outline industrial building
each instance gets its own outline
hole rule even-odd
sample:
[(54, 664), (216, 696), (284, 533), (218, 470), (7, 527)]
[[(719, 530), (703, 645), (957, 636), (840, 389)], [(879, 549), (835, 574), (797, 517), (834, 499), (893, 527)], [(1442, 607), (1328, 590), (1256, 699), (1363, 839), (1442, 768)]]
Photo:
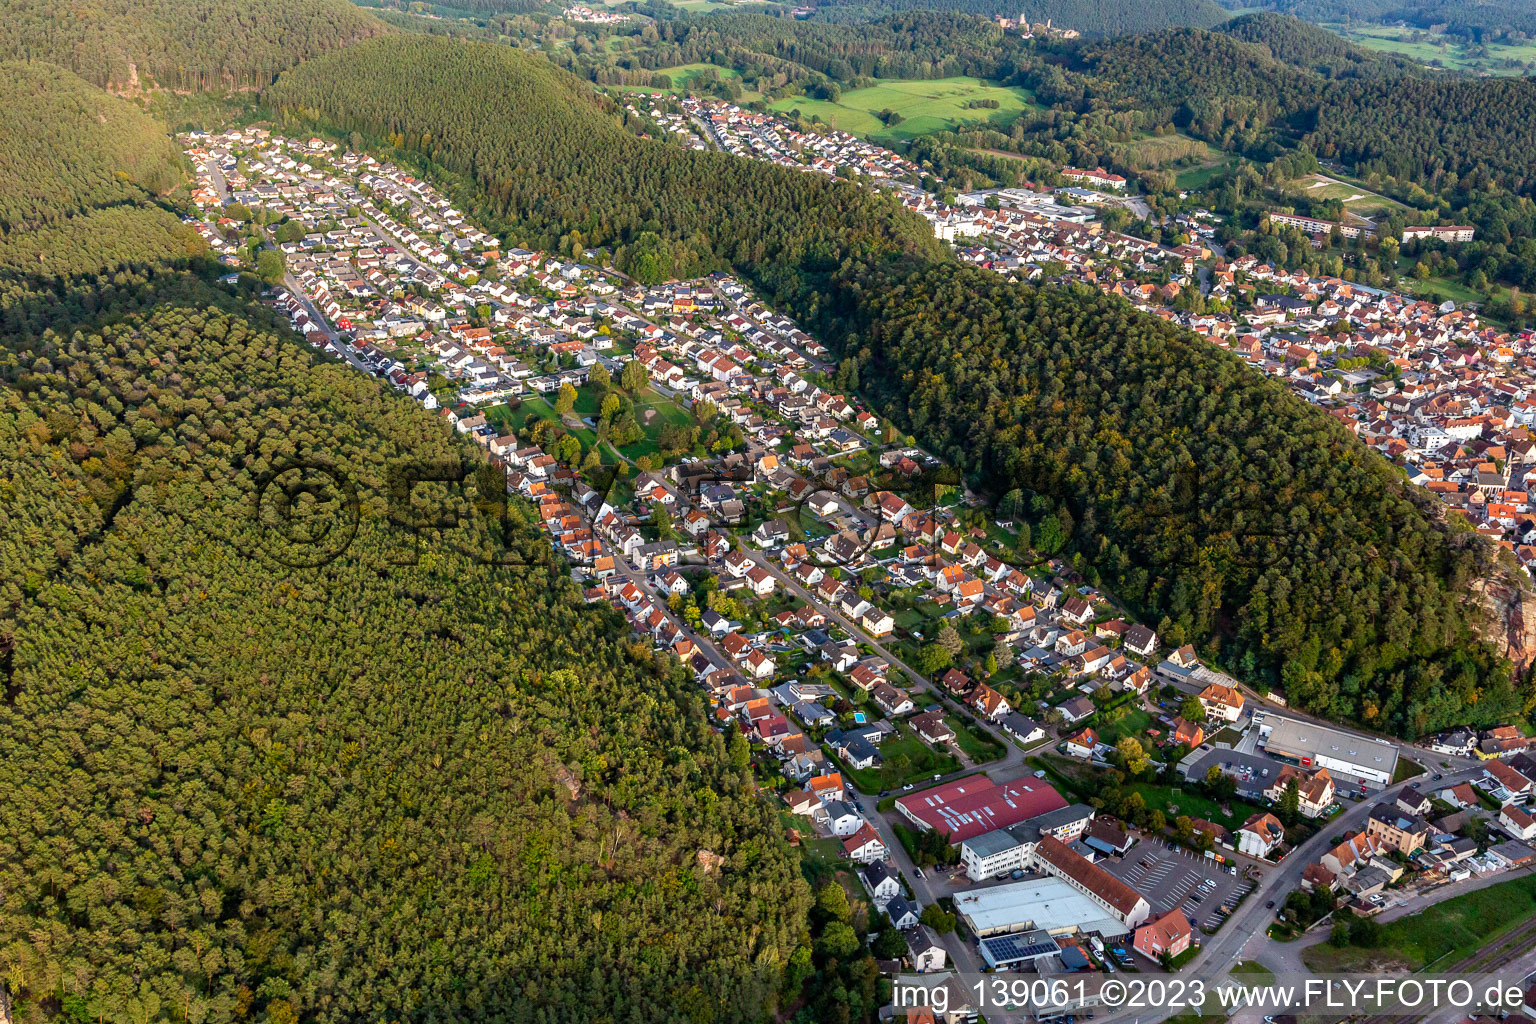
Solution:
[(966, 866), (968, 877), (975, 881), (984, 881), (1031, 865), (1031, 858), (1041, 838), (1048, 835), (1070, 844), (1081, 837), (1094, 817), (1095, 811), (1091, 806), (1078, 803), (1039, 815), (1019, 824), (995, 830), (964, 840), (960, 845), (961, 861)]
[(1352, 734), (1317, 723), (1266, 713), (1257, 723), (1259, 731), (1259, 745), (1270, 757), (1308, 769), (1323, 767), (1335, 775), (1345, 775), (1378, 787), (1384, 787), (1393, 779), (1399, 752), (1394, 744)]
[(1124, 923), (1064, 878), (1040, 877), (956, 894), (955, 909), (978, 939), (1036, 930), (1052, 936), (1094, 932), (1106, 938), (1127, 935), (1131, 930)]

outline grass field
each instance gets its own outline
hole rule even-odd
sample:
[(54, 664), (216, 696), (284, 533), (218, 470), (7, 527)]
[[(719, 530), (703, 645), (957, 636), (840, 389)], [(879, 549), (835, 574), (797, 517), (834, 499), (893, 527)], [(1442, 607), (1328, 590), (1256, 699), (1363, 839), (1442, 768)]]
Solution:
[[(672, 84), (668, 92), (679, 94), (689, 91), (697, 79), (710, 70), (716, 71), (722, 80), (741, 79), (740, 72), (732, 68), (718, 66), (702, 62), (657, 69), (654, 73), (668, 75)], [(636, 86), (613, 85), (602, 87), (622, 92), (639, 92), (650, 93), (659, 91), (648, 85)], [(744, 88), (738, 102), (747, 103), (762, 99), (762, 94), (754, 90)]]
[(1360, 216), (1370, 217), (1376, 214), (1397, 209), (1405, 209), (1401, 204), (1389, 198), (1372, 192), (1355, 184), (1322, 174), (1315, 174), (1289, 183), (1287, 187), (1315, 199), (1337, 199), (1342, 201), (1346, 210)]
[(1415, 971), (1437, 963), (1443, 968), (1455, 964), (1516, 925), (1536, 915), (1536, 876), (1527, 876), (1468, 893), (1381, 926), (1378, 944), (1371, 948), (1348, 947), (1337, 948), (1325, 943), (1307, 948), (1301, 955), (1307, 966), (1317, 972), (1344, 972), (1385, 969), (1394, 965)]
[(1178, 788), (1150, 783), (1135, 783), (1123, 787), (1125, 791), (1139, 793), (1147, 807), (1162, 809), (1170, 825), (1177, 816), (1200, 817), (1234, 831), (1261, 809), (1235, 798), (1228, 803), (1231, 813), (1223, 813), (1217, 802), (1189, 788)]
[(1132, 736), (1143, 740), (1143, 747), (1150, 747), (1151, 741), (1145, 739), (1145, 732), (1152, 723), (1152, 715), (1138, 707), (1134, 708), (1119, 720), (1096, 727), (1098, 733), (1102, 742), (1113, 746), (1126, 736)]
[(1368, 23), (1356, 23), (1347, 27), (1340, 25), (1326, 26), (1362, 48), (1392, 53), (1423, 64), (1454, 70), (1485, 72), (1497, 75), (1518, 75), (1530, 73), (1528, 69), (1516, 66), (1506, 66), (1509, 61), (1524, 63), (1536, 62), (1536, 45), (1486, 44), (1486, 56), (1475, 54), (1453, 37), (1433, 34), (1419, 29)]
[[(976, 78), (959, 77), (933, 80), (891, 80), (869, 88), (845, 92), (836, 103), (802, 96), (778, 100), (770, 108), (781, 113), (797, 109), (806, 117), (816, 116), (833, 127), (880, 142), (904, 141), (937, 131), (952, 130), (961, 125), (986, 123), (1003, 128), (1034, 101), (1028, 90), (997, 86)], [(875, 114), (886, 108), (902, 115), (904, 121), (888, 127)], [(969, 100), (997, 99), (999, 108), (966, 108)]]

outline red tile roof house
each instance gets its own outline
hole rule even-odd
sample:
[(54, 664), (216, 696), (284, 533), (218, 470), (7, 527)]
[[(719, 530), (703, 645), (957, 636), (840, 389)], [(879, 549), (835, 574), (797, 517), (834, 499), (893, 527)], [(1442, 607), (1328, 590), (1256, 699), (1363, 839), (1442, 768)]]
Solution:
[(1151, 960), (1158, 961), (1165, 956), (1175, 957), (1189, 948), (1192, 938), (1192, 926), (1180, 909), (1176, 908), (1136, 928), (1133, 946), (1137, 951)]

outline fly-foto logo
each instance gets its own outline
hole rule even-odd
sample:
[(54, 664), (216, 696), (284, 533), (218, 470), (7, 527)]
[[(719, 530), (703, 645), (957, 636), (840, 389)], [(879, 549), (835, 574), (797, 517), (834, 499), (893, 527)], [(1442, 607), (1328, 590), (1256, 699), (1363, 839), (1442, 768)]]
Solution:
[[(392, 544), (388, 563), (402, 567), (419, 564), (425, 536), (459, 537), (463, 551), (482, 564), (505, 566), (546, 566), (538, 547), (519, 534), (517, 521), (510, 515), (505, 472), (499, 466), (474, 459), (397, 459), (385, 465), (386, 520), (397, 543)], [(247, 509), (255, 540), (248, 553), (259, 560), (289, 568), (316, 569), (334, 561), (350, 549), (358, 535), (368, 489), (341, 465), (325, 457), (294, 453), (280, 458), (254, 480)]]

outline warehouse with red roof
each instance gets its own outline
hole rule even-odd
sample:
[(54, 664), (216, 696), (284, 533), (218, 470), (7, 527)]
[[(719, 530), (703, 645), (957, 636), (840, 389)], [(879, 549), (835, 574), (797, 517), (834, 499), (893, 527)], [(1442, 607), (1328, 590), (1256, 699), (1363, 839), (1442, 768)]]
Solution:
[(1026, 778), (1000, 785), (982, 774), (960, 779), (923, 791), (905, 795), (897, 799), (896, 806), (905, 817), (919, 827), (939, 831), (953, 844), (981, 834), (1008, 827), (1045, 813), (1067, 807), (1067, 802), (1049, 783), (1033, 778)]

